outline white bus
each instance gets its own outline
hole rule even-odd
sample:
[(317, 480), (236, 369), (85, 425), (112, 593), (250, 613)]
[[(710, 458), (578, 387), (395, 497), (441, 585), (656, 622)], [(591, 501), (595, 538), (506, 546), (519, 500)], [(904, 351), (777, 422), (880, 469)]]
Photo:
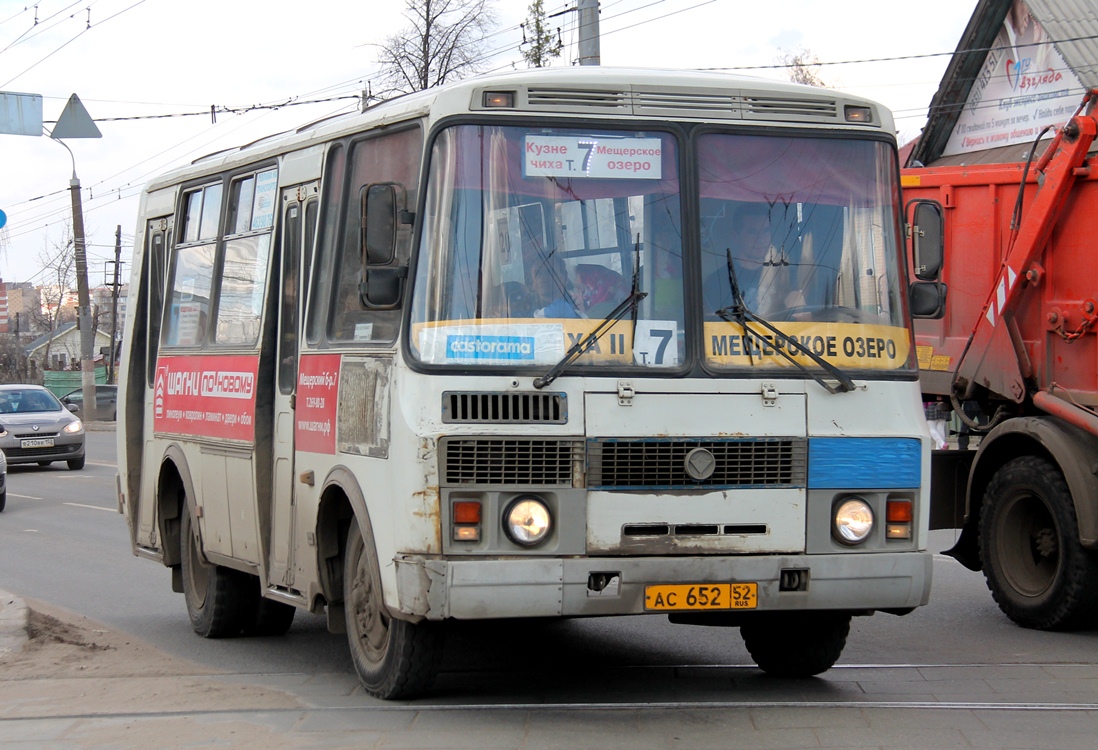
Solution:
[(567, 67), (464, 80), (207, 157), (149, 183), (141, 201), (119, 401), (119, 493), (137, 555), (168, 565), (196, 632), (206, 637), (285, 633), (297, 608), (326, 614), (331, 632), (344, 633), (365, 690), (382, 698), (411, 697), (429, 687), (437, 672), (447, 620), (659, 614), (676, 623), (738, 627), (758, 667), (777, 675), (818, 675), (839, 659), (854, 615), (905, 613), (928, 601), (932, 559), (927, 542), (929, 449), (908, 311), (897, 156), (892, 115), (877, 103), (829, 91), (717, 74)]

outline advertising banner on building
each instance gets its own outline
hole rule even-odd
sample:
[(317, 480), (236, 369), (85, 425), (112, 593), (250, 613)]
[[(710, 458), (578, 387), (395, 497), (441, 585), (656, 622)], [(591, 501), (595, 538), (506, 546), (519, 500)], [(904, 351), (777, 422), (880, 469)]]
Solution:
[(1084, 87), (1052, 43), (1046, 32), (1032, 16), (1022, 0), (1015, 0), (994, 42), (943, 153), (947, 156), (974, 152), (1009, 145), (1030, 144), (1045, 125), (1060, 125), (1072, 117)]

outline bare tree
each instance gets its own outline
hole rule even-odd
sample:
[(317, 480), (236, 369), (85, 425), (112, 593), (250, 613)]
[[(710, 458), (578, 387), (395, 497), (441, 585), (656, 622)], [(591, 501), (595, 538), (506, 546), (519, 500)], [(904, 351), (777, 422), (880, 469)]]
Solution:
[(818, 87), (827, 87), (828, 85), (818, 73), (821, 65), (817, 55), (809, 50), (802, 47), (794, 52), (780, 49), (781, 54), (775, 59), (778, 64), (786, 67), (788, 76), (792, 82)]
[[(71, 227), (66, 225), (64, 237), (61, 242), (52, 241), (52, 248), (39, 253), (38, 259), (49, 282), (40, 287), (40, 306), (32, 312), (32, 317), (39, 326), (51, 334), (71, 316), (72, 311), (66, 311), (64, 303), (73, 285), (75, 277), (74, 259), (74, 243)], [(44, 368), (49, 366), (52, 338), (47, 342), (42, 362)]]
[(378, 62), (382, 66), (381, 80), (384, 90), (381, 96), (419, 91), (479, 72), (484, 56), (485, 38), (495, 23), (495, 15), (490, 6), (492, 0), (405, 0), (405, 17), (410, 25), (398, 34), (388, 37), (380, 47)]
[(553, 30), (547, 26), (543, 0), (534, 0), (528, 9), (529, 15), (526, 22), (522, 24), (524, 39), (521, 52), (529, 67), (548, 67), (552, 58), (559, 57), (563, 48), (563, 43), (560, 37), (560, 30), (554, 35)]

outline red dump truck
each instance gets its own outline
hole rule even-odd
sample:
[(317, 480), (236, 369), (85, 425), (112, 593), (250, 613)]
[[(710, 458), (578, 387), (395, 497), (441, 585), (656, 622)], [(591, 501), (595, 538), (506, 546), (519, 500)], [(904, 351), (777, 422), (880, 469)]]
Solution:
[(1074, 117), (1062, 127), (1040, 157), (1025, 163), (904, 169), (903, 181), (912, 275), (911, 306), (917, 318), (916, 336), (925, 401), (948, 405), (969, 430), (982, 435), (977, 450), (940, 450), (932, 456), (932, 528), (963, 528), (957, 544), (947, 552), (972, 570), (982, 570), (999, 607), (1017, 624), (1045, 630), (1098, 625), (1098, 238), (1098, 159), (1089, 154), (1098, 132), (1098, 89), (1089, 92)]

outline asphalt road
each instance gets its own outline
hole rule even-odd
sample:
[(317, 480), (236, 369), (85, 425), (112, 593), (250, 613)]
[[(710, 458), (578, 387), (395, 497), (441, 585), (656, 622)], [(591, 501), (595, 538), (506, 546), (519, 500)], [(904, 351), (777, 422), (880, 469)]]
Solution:
[[(1048, 633), (1018, 629), (998, 611), (980, 575), (939, 554), (930, 604), (903, 618), (880, 614), (854, 620), (845, 653), (835, 669), (811, 681), (773, 681), (755, 670), (736, 630), (672, 625), (662, 617), (460, 623), (451, 629), (442, 673), (434, 692), (416, 704), (416, 708), (552, 707), (610, 708), (641, 712), (677, 708), (777, 705), (808, 712), (822, 705), (868, 705), (884, 711), (938, 709), (974, 711), (992, 705), (999, 716), (1017, 714), (1044, 737), (1055, 736), (1059, 711), (1082, 711), (1093, 725), (1050, 744), (1028, 738), (1013, 746), (998, 736), (993, 747), (1089, 747), (1098, 725), (1098, 632)], [(200, 639), (191, 632), (181, 596), (171, 592), (168, 570), (131, 554), (124, 519), (116, 512), (114, 432), (90, 432), (87, 467), (74, 473), (60, 464), (47, 469), (13, 467), (9, 472), (8, 507), (0, 516), (0, 588), (81, 614), (138, 637), (170, 653), (244, 679), (264, 679), (321, 706), (381, 706), (357, 689), (343, 637), (326, 633), (324, 617), (300, 613), (288, 635), (280, 638)], [(931, 547), (937, 551), (952, 544), (952, 532), (934, 532)], [(339, 688), (330, 693), (315, 693), (317, 675)], [(906, 724), (900, 723), (891, 739), (903, 740)]]

